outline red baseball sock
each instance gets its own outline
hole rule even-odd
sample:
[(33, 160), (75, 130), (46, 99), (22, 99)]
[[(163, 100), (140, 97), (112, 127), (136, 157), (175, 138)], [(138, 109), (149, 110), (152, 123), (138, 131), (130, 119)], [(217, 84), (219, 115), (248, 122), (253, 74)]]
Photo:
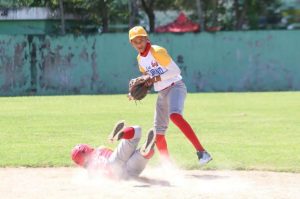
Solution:
[(130, 139), (134, 137), (134, 134), (135, 132), (133, 127), (125, 127), (127, 128), (123, 129), (123, 134), (122, 139)]
[(189, 124), (180, 114), (176, 113), (172, 113), (170, 116), (170, 118), (175, 125), (180, 129), (193, 145), (197, 151), (204, 151), (204, 149), (200, 143), (195, 133)]
[(166, 143), (165, 135), (157, 134), (156, 135), (156, 145), (159, 152), (161, 156), (165, 158), (169, 158), (169, 154), (167, 146), (167, 141)]

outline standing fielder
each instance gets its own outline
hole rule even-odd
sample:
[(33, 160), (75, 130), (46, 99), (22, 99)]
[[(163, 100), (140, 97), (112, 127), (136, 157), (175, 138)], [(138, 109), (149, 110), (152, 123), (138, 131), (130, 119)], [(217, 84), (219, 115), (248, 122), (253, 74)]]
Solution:
[(164, 157), (169, 158), (169, 154), (165, 137), (165, 133), (168, 127), (169, 119), (180, 129), (193, 145), (197, 152), (196, 153), (198, 157), (200, 166), (209, 162), (212, 158), (210, 154), (206, 151), (200, 143), (195, 133), (187, 121), (182, 116), (185, 98), (187, 91), (186, 87), (182, 79), (181, 72), (179, 68), (169, 55), (166, 49), (156, 45), (152, 45), (144, 28), (140, 26), (136, 26), (129, 30), (129, 40), (132, 45), (139, 53), (137, 57), (140, 72), (148, 79), (149, 84), (154, 84), (154, 90), (158, 92), (158, 95), (154, 119), (154, 129), (156, 133), (156, 145), (160, 153)]
[(102, 146), (95, 149), (86, 144), (79, 144), (75, 146), (72, 150), (71, 155), (72, 159), (77, 165), (86, 169), (90, 172), (99, 172), (105, 176), (110, 178), (117, 179), (127, 179), (131, 177), (137, 177), (144, 169), (149, 160), (154, 154), (154, 149), (155, 135), (154, 131), (150, 129), (147, 136), (146, 142), (138, 150), (137, 147), (141, 137), (141, 129), (139, 126), (135, 126), (125, 127), (124, 121), (119, 121), (115, 126), (112, 132), (109, 137), (109, 140), (113, 141), (116, 140), (121, 140), (117, 147), (114, 151), (108, 148)]

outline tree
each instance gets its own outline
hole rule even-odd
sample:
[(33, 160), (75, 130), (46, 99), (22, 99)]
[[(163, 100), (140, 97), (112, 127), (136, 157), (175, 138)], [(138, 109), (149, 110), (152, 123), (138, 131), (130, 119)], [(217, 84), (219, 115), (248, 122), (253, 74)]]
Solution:
[(0, 7), (5, 8), (19, 7), (26, 6), (32, 3), (34, 1), (32, 0), (0, 0)]
[(129, 21), (129, 26), (130, 28), (134, 26), (137, 19), (138, 13), (138, 7), (137, 0), (130, 0), (128, 1), (129, 7), (130, 18)]
[(150, 32), (154, 32), (155, 28), (155, 21), (154, 6), (155, 0), (141, 0), (142, 6), (147, 15), (149, 20), (149, 24)]
[(64, 13), (63, 0), (59, 0), (60, 13), (61, 19), (61, 34), (63, 34), (64, 35), (66, 31), (65, 28), (65, 22)]
[[(192, 20), (197, 20), (200, 24), (202, 30), (212, 26), (222, 26), (224, 30), (258, 29), (263, 27), (259, 24), (260, 19), (265, 16), (273, 16), (280, 4), (281, 0), (188, 0), (190, 1), (184, 0), (0, 0), (0, 7), (4, 8), (17, 7), (49, 7), (53, 9), (60, 9), (64, 11), (61, 16), (63, 18), (64, 12), (81, 16), (81, 21), (76, 21), (80, 25), (79, 32), (88, 26), (95, 27), (93, 31), (102, 26), (102, 32), (107, 32), (110, 30), (109, 25), (114, 24), (128, 24), (130, 28), (137, 23), (139, 15), (139, 9), (142, 8), (147, 15), (149, 22), (150, 32), (153, 32), (155, 28), (155, 11), (160, 10), (164, 11), (169, 10), (184, 10), (194, 12), (190, 16)], [(63, 19), (62, 20), (61, 19), (63, 28)], [(67, 29), (66, 31), (71, 31)]]
[(259, 17), (267, 12), (268, 8), (273, 7), (276, 9), (280, 6), (280, 1), (278, 0), (234, 0), (233, 9), (235, 14), (234, 17), (235, 26), (235, 30), (241, 30), (245, 25), (249, 26), (249, 29), (258, 29)]
[(198, 22), (201, 28), (201, 31), (203, 31), (205, 27), (204, 26), (203, 14), (202, 3), (204, 3), (200, 0), (196, 0), (197, 12), (198, 18)]
[(193, 10), (195, 7), (195, 1), (177, 0), (140, 0), (142, 5), (143, 10), (145, 11), (148, 17), (149, 21), (150, 32), (154, 32), (155, 28), (155, 15), (154, 11), (157, 10), (163, 10), (161, 11), (170, 10), (183, 10), (181, 9)]
[(73, 13), (75, 13), (81, 15), (83, 20), (86, 21), (90, 21), (96, 26), (102, 26), (102, 32), (108, 32), (109, 20), (109, 7), (113, 0), (65, 0), (65, 6), (66, 12)]

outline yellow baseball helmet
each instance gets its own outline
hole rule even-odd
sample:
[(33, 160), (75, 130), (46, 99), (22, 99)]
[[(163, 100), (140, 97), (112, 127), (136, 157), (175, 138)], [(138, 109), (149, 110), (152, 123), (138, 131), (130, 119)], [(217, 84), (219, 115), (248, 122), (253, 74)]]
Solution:
[(141, 36), (149, 37), (148, 36), (148, 35), (145, 29), (141, 26), (136, 26), (132, 28), (129, 30), (129, 39), (130, 41), (136, 37)]

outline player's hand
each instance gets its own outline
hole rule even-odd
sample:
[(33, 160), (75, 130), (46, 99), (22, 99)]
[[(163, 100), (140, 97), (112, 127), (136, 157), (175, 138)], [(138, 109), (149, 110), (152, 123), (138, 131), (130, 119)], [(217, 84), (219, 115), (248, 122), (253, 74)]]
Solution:
[(153, 85), (154, 81), (153, 82), (154, 79), (153, 78), (149, 78), (146, 82), (146, 86), (149, 87), (151, 87)]
[(147, 74), (145, 74), (141, 77), (146, 81), (145, 84), (148, 88), (149, 87), (153, 85), (153, 82), (151, 76)]
[(151, 80), (151, 76), (147, 74), (146, 74), (142, 76), (147, 82), (150, 78)]
[(161, 77), (159, 76), (152, 77), (152, 78), (148, 75), (149, 76), (147, 80), (146, 84), (149, 88), (151, 86), (156, 82), (161, 81)]

